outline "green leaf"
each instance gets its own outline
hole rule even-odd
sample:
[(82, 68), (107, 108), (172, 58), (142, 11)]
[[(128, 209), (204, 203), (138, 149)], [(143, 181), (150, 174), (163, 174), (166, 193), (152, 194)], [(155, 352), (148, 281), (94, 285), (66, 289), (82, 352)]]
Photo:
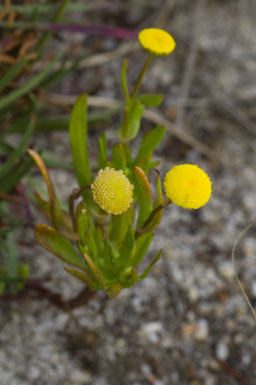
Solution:
[(76, 209), (75, 218), (75, 228), (78, 233), (80, 239), (83, 244), (86, 245), (86, 233), (88, 226), (89, 221), (88, 217), (87, 206), (85, 202), (84, 201), (80, 201)]
[(123, 145), (125, 153), (126, 158), (127, 166), (130, 166), (132, 163), (132, 157), (130, 148), (128, 144), (124, 143), (123, 144)]
[(166, 131), (165, 127), (161, 126), (157, 126), (151, 131), (145, 134), (142, 141), (140, 148), (136, 157), (134, 161), (134, 165), (140, 165), (143, 169), (143, 165), (147, 164), (150, 160), (152, 154), (154, 150), (162, 140), (164, 136)]
[(118, 245), (123, 241), (127, 231), (129, 225), (132, 225), (133, 219), (133, 207), (131, 206), (126, 212), (120, 215), (112, 215), (112, 228), (110, 238), (113, 241)]
[(92, 177), (89, 159), (88, 147), (87, 138), (87, 95), (81, 95), (76, 101), (72, 111), (69, 128), (70, 143), (72, 152), (74, 166), (76, 174), (79, 184), (81, 188), (88, 184), (92, 182)]
[(113, 267), (113, 263), (111, 249), (111, 244), (109, 240), (105, 240), (104, 242), (104, 246), (102, 254), (103, 256), (104, 264), (107, 269), (112, 269)]
[(140, 95), (138, 98), (141, 102), (143, 104), (147, 107), (155, 107), (161, 104), (163, 100), (163, 96), (159, 94), (148, 94), (146, 95)]
[(117, 261), (118, 265), (118, 267), (122, 270), (126, 268), (127, 267), (132, 254), (133, 254), (135, 243), (134, 232), (131, 226), (129, 226), (124, 240), (120, 249), (119, 253), (119, 257)]
[(144, 110), (144, 105), (141, 103), (139, 99), (134, 99), (133, 98), (132, 103), (128, 103), (125, 108), (126, 108), (126, 115), (123, 124), (121, 128), (121, 132), (125, 131), (123, 130), (124, 125), (126, 128), (126, 133), (124, 139), (128, 141), (132, 140), (136, 137), (138, 133), (140, 128), (141, 120)]
[(104, 245), (103, 242), (103, 237), (102, 228), (98, 226), (95, 229), (94, 233), (96, 245), (97, 247), (97, 253), (98, 257), (102, 255)]
[(113, 285), (107, 289), (107, 293), (109, 297), (109, 298), (113, 298), (117, 296), (120, 292), (122, 290), (122, 286), (119, 284), (115, 284)]
[(144, 273), (139, 276), (139, 279), (142, 280), (146, 278), (149, 274), (151, 270), (154, 265), (160, 258), (162, 254), (162, 250), (160, 250), (155, 258), (152, 262), (147, 268), (144, 272)]
[(80, 271), (70, 268), (64, 267), (65, 272), (66, 271), (73, 276), (89, 286), (92, 290), (97, 290), (99, 287), (98, 283), (94, 281), (94, 280), (90, 275)]
[(17, 62), (0, 80), (0, 91), (6, 87), (9, 83), (9, 82), (13, 80), (18, 73), (22, 70), (27, 62), (27, 59), (24, 57), (17, 61)]
[(104, 289), (105, 289), (105, 284), (102, 276), (100, 272), (95, 265), (91, 258), (88, 254), (84, 253), (84, 258), (91, 271), (95, 278), (98, 282), (99, 283), (101, 288)]
[(42, 224), (35, 227), (35, 237), (39, 244), (47, 250), (68, 264), (81, 268), (82, 270), (86, 270), (86, 266), (83, 260), (76, 252), (73, 246), (64, 236), (60, 234), (54, 229), (48, 226)]
[(121, 76), (121, 80), (122, 88), (124, 96), (126, 102), (128, 102), (130, 97), (129, 94), (127, 83), (127, 74), (126, 76), (127, 70), (127, 60), (128, 59), (124, 60), (122, 67)]
[(6, 162), (1, 166), (0, 171), (0, 178), (4, 177), (10, 170), (15, 164), (16, 160), (20, 157), (22, 153), (24, 153), (28, 145), (32, 135), (34, 124), (35, 126), (35, 120), (34, 118), (30, 118), (30, 120), (27, 126), (27, 128), (18, 147), (13, 151)]
[(91, 226), (88, 226), (86, 233), (86, 243), (88, 247), (89, 253), (91, 255), (94, 262), (97, 266), (98, 252), (98, 251), (94, 234), (95, 231), (92, 230)]
[(39, 154), (33, 150), (29, 149), (27, 151), (31, 157), (32, 157), (36, 164), (39, 168), (46, 184), (49, 198), (50, 211), (51, 215), (51, 221), (54, 227), (57, 228), (61, 228), (64, 222), (66, 228), (65, 218), (66, 219), (63, 215), (57, 195), (56, 195), (54, 187), (47, 169), (45, 164), (43, 160)]
[(148, 180), (143, 170), (139, 167), (135, 167), (133, 171), (135, 188), (135, 194), (138, 200), (139, 209), (139, 213), (137, 223), (137, 227), (140, 227), (145, 220), (146, 220), (152, 209), (152, 195), (150, 185)]
[(98, 160), (98, 167), (99, 169), (103, 169), (106, 167), (107, 159), (107, 146), (106, 131), (104, 131), (102, 135), (99, 138), (99, 143)]
[(112, 153), (112, 167), (118, 170), (123, 169), (121, 170), (125, 171), (126, 165), (126, 155), (124, 147), (125, 146), (121, 143), (117, 143), (113, 146)]
[(148, 250), (152, 241), (154, 236), (153, 233), (148, 233), (150, 234), (145, 234), (136, 239), (135, 245), (135, 249), (133, 254), (130, 260), (130, 265), (133, 266), (137, 266), (140, 264)]

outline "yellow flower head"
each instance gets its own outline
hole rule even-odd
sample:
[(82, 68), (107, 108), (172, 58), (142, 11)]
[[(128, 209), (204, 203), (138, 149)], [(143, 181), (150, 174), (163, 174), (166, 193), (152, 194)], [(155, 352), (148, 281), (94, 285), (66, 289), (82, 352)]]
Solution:
[(166, 195), (173, 203), (184, 208), (191, 209), (197, 209), (206, 204), (210, 198), (212, 190), (211, 186), (211, 182), (209, 176), (201, 169), (197, 166), (192, 164), (176, 165), (166, 174), (164, 182), (164, 186)]
[(149, 28), (141, 31), (138, 36), (139, 41), (141, 45), (145, 50), (150, 52), (151, 54), (163, 56), (168, 55), (173, 51), (176, 45), (176, 44), (172, 36), (164, 30), (156, 28)]
[(121, 214), (127, 211), (131, 204), (133, 200), (133, 186), (128, 179), (124, 174), (122, 170), (116, 170), (112, 168), (107, 167), (103, 170), (102, 168), (98, 173), (98, 175), (95, 179), (91, 186), (92, 190), (93, 196), (94, 201), (105, 211), (112, 214), (117, 215)]

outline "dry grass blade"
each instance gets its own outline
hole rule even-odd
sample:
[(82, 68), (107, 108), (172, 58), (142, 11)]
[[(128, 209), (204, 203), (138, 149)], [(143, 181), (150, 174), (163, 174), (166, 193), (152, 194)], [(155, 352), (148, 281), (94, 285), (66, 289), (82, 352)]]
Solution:
[(0, 13), (0, 20), (2, 20), (6, 15), (8, 13), (11, 1), (9, 0), (5, 0), (5, 3), (3, 8), (1, 12)]
[[(80, 69), (93, 67), (98, 65), (102, 65), (104, 64), (120, 58), (127, 54), (135, 51), (140, 48), (136, 41), (135, 43), (134, 41), (130, 41), (126, 43), (124, 43), (121, 45), (116, 49), (110, 52), (107, 52), (93, 55), (86, 58), (81, 61), (78, 67)], [(43, 61), (42, 61), (38, 63), (33, 67), (37, 70), (41, 70), (44, 69), (47, 64)], [(73, 65), (73, 61), (67, 61), (65, 67), (66, 69), (71, 67)], [(60, 68), (62, 64), (57, 62), (54, 66), (55, 71), (56, 70)]]
[(252, 313), (255, 320), (256, 322), (256, 313), (246, 293), (242, 283), (239, 278), (236, 272), (235, 265), (235, 251), (238, 243), (242, 237), (252, 226), (251, 224), (250, 224), (240, 233), (235, 242), (233, 246), (232, 253), (232, 263), (234, 274), (235, 277), (240, 289), (241, 289), (243, 295)]

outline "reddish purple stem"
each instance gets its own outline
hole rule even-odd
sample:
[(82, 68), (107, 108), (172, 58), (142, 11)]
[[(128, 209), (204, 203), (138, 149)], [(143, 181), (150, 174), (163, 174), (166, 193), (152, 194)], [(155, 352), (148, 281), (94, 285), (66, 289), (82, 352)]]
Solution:
[(122, 39), (129, 38), (137, 38), (137, 32), (133, 30), (126, 29), (117, 27), (112, 27), (101, 25), (92, 25), (94, 24), (83, 26), (84, 25), (68, 24), (49, 24), (46, 28), (52, 31), (57, 32), (61, 32), (61, 31), (73, 33), (84, 33), (91, 36), (93, 35), (100, 36), (118, 38)]

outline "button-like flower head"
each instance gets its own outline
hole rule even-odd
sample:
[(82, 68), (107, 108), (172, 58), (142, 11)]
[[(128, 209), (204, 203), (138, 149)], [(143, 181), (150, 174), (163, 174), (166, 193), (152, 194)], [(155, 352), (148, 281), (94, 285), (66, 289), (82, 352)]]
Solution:
[(166, 175), (164, 182), (164, 186), (166, 195), (173, 203), (184, 208), (191, 209), (197, 209), (201, 207), (206, 204), (209, 200), (212, 192), (211, 183), (209, 176), (201, 169), (197, 165), (187, 164), (174, 166)]
[(99, 171), (97, 176), (91, 186), (92, 190), (93, 196), (94, 201), (105, 211), (112, 214), (117, 215), (121, 214), (127, 211), (131, 204), (133, 200), (133, 186), (128, 179), (124, 174), (122, 170), (116, 170), (112, 168), (107, 167)]
[(144, 49), (152, 54), (156, 55), (165, 56), (170, 54), (174, 49), (176, 45), (176, 44), (172, 36), (167, 32), (161, 29), (155, 28), (149, 28), (141, 31), (138, 36), (139, 41), (141, 45)]

